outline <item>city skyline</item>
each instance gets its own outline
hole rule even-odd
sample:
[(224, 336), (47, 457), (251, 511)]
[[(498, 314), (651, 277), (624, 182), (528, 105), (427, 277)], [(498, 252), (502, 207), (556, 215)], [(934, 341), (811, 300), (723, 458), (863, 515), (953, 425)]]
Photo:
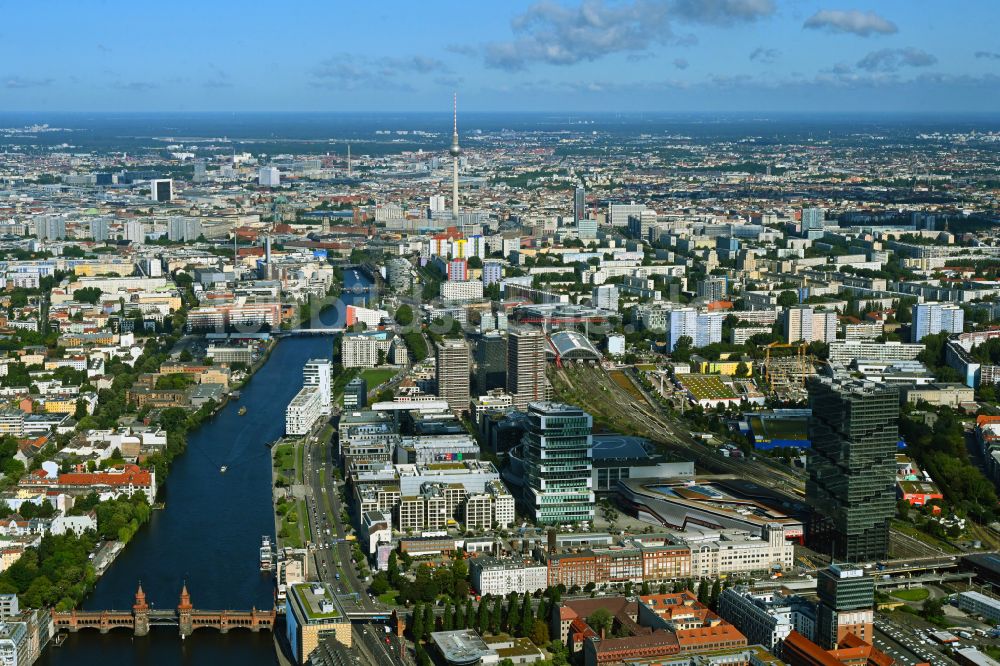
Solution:
[[(1000, 43), (990, 31), (999, 11), (987, 2), (965, 1), (957, 7), (893, 0), (858, 3), (767, 0), (547, 0), (461, 6), (444, 1), (414, 6), (396, 2), (344, 7), (308, 2), (275, 11), (262, 3), (180, 7), (172, 13), (111, 0), (100, 7), (58, 3), (40, 28), (28, 31), (3, 30), (0, 48), (6, 67), (0, 71), (0, 111), (82, 112), (205, 111), (436, 111), (458, 89), (465, 112), (501, 111), (652, 112), (732, 111), (847, 112), (867, 111), (990, 112), (996, 109), (1000, 79), (994, 71), (1000, 56)], [(8, 26), (38, 24), (37, 12), (30, 4), (7, 8)]]

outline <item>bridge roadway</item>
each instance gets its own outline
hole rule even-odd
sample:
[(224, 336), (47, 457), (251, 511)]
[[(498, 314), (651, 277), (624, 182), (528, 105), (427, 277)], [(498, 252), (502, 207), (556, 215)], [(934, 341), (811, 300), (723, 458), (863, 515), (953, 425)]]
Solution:
[(51, 615), (55, 629), (76, 632), (83, 629), (96, 629), (105, 634), (113, 629), (131, 629), (136, 636), (146, 636), (152, 626), (177, 626), (182, 639), (201, 628), (214, 628), (225, 634), (231, 629), (248, 629), (254, 632), (273, 630), (277, 609), (241, 611), (223, 610), (219, 611), (194, 609), (185, 584), (182, 590), (177, 608), (170, 610), (151, 610), (146, 600), (145, 595), (140, 584), (135, 597), (135, 603), (130, 611), (105, 610), (101, 611), (52, 611)]

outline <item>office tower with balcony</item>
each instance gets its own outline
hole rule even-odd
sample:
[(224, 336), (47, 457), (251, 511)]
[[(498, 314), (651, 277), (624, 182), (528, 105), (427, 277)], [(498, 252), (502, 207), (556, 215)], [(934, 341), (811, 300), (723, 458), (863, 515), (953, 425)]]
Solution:
[(592, 485), (593, 452), (592, 447), (592, 417), (580, 408), (564, 404), (549, 402), (531, 402), (528, 407), (528, 429), (522, 440), (522, 452), (525, 470), (523, 502), (538, 524), (576, 524), (585, 521), (593, 521), (595, 498)]
[(887, 557), (890, 520), (895, 514), (895, 457), (898, 441), (899, 396), (896, 388), (841, 376), (833, 377), (812, 377), (808, 383), (810, 413), (809, 435), (812, 445), (808, 453), (806, 497), (814, 512), (812, 546), (840, 561), (866, 562)]

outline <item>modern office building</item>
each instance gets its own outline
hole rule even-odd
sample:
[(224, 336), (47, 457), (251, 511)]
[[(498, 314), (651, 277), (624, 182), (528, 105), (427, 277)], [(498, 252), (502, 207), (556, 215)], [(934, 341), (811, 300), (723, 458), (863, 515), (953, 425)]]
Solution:
[(700, 312), (694, 308), (682, 308), (670, 311), (667, 321), (668, 351), (673, 351), (681, 337), (691, 338), (691, 347), (701, 347), (721, 341), (722, 333), (722, 323), (725, 315), (720, 312)]
[(343, 398), (344, 411), (362, 409), (367, 406), (367, 381), (362, 377), (354, 377), (345, 387)]
[(546, 396), (547, 381), (546, 374), (546, 338), (542, 329), (527, 327), (519, 327), (510, 329), (507, 339), (507, 392), (512, 396), (515, 408), (524, 410), (530, 402), (544, 400)]
[(352, 645), (352, 625), (334, 591), (327, 584), (315, 582), (289, 585), (286, 598), (286, 636), (292, 652), (294, 663), (305, 664), (309, 656), (316, 648), (322, 639), (329, 636), (349, 649)]
[(575, 188), (574, 194), (573, 219), (577, 223), (586, 217), (586, 192), (584, 186), (581, 184)]
[(413, 280), (413, 268), (409, 261), (404, 258), (397, 257), (386, 260), (386, 277), (391, 288), (396, 292), (409, 293), (411, 289)]
[(506, 388), (507, 357), (507, 340), (496, 331), (478, 336), (475, 340), (475, 381), (478, 394), (482, 395), (494, 389)]
[(271, 166), (263, 166), (259, 168), (258, 177), (258, 184), (262, 187), (276, 187), (280, 186), (281, 175), (278, 168)]
[(150, 197), (152, 201), (163, 203), (172, 201), (173, 195), (171, 179), (153, 179), (149, 181), (150, 183)]
[(885, 558), (888, 554), (889, 523), (895, 512), (895, 457), (898, 441), (899, 394), (897, 388), (843, 377), (811, 377), (808, 383), (809, 405), (812, 410), (808, 430), (812, 446), (808, 451), (806, 495), (815, 513), (812, 545), (837, 559), (864, 562)]
[(528, 405), (528, 430), (522, 440), (522, 452), (525, 468), (524, 503), (538, 524), (574, 524), (593, 520), (595, 499), (592, 483), (593, 448), (592, 443), (592, 417), (580, 408), (564, 404), (551, 402), (533, 402)]
[(577, 221), (577, 235), (580, 240), (592, 240), (596, 239), (597, 235), (598, 221), (593, 218), (584, 218)]
[(835, 564), (818, 572), (817, 581), (817, 594), (820, 600), (817, 608), (816, 641), (823, 648), (832, 649), (838, 646), (847, 634), (851, 633), (869, 643), (873, 641), (874, 601), (874, 578), (862, 569), (855, 566), (843, 564)]
[(310, 359), (305, 363), (303, 371), (304, 385), (314, 387), (319, 391), (321, 404), (321, 415), (328, 415), (332, 413), (331, 385), (332, 363), (331, 359)]
[(943, 332), (952, 333), (962, 333), (964, 328), (964, 310), (958, 305), (950, 303), (930, 302), (913, 305), (912, 326), (912, 342), (918, 343), (926, 336)]
[(450, 409), (455, 412), (468, 411), (470, 403), (470, 358), (469, 349), (464, 338), (446, 338), (437, 346), (436, 363), (436, 373), (437, 395), (442, 399), (447, 401)]

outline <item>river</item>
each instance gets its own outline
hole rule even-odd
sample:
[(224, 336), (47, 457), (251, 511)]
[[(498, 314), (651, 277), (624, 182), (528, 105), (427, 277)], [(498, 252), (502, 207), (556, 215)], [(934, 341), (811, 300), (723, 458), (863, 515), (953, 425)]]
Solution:
[[(301, 368), (308, 358), (331, 358), (334, 338), (326, 335), (283, 338), (243, 390), (240, 401), (231, 401), (214, 417), (190, 435), (187, 451), (176, 459), (158, 499), (166, 503), (136, 535), (98, 583), (83, 605), (85, 610), (130, 609), (140, 580), (152, 608), (176, 608), (181, 587), (186, 582), (195, 609), (228, 609), (271, 608), (274, 591), (271, 574), (260, 574), (258, 552), (262, 534), (275, 535), (271, 501), (271, 457), (266, 445), (284, 434), (284, 407), (302, 386)], [(102, 635), (90, 629), (71, 635), (61, 647), (48, 647), (38, 663), (53, 666), (104, 666), (116, 664), (215, 666), (222, 664), (260, 666), (277, 664), (272, 634), (235, 630), (224, 636), (215, 630), (199, 630), (183, 642), (173, 628), (154, 628), (147, 637), (135, 638), (124, 628)], [(357, 284), (367, 293), (371, 283), (365, 276), (349, 271), (345, 277), (346, 288)], [(236, 411), (246, 405), (247, 413), (241, 417)], [(323, 315), (324, 325), (338, 325)], [(343, 300), (353, 301), (351, 292)]]

